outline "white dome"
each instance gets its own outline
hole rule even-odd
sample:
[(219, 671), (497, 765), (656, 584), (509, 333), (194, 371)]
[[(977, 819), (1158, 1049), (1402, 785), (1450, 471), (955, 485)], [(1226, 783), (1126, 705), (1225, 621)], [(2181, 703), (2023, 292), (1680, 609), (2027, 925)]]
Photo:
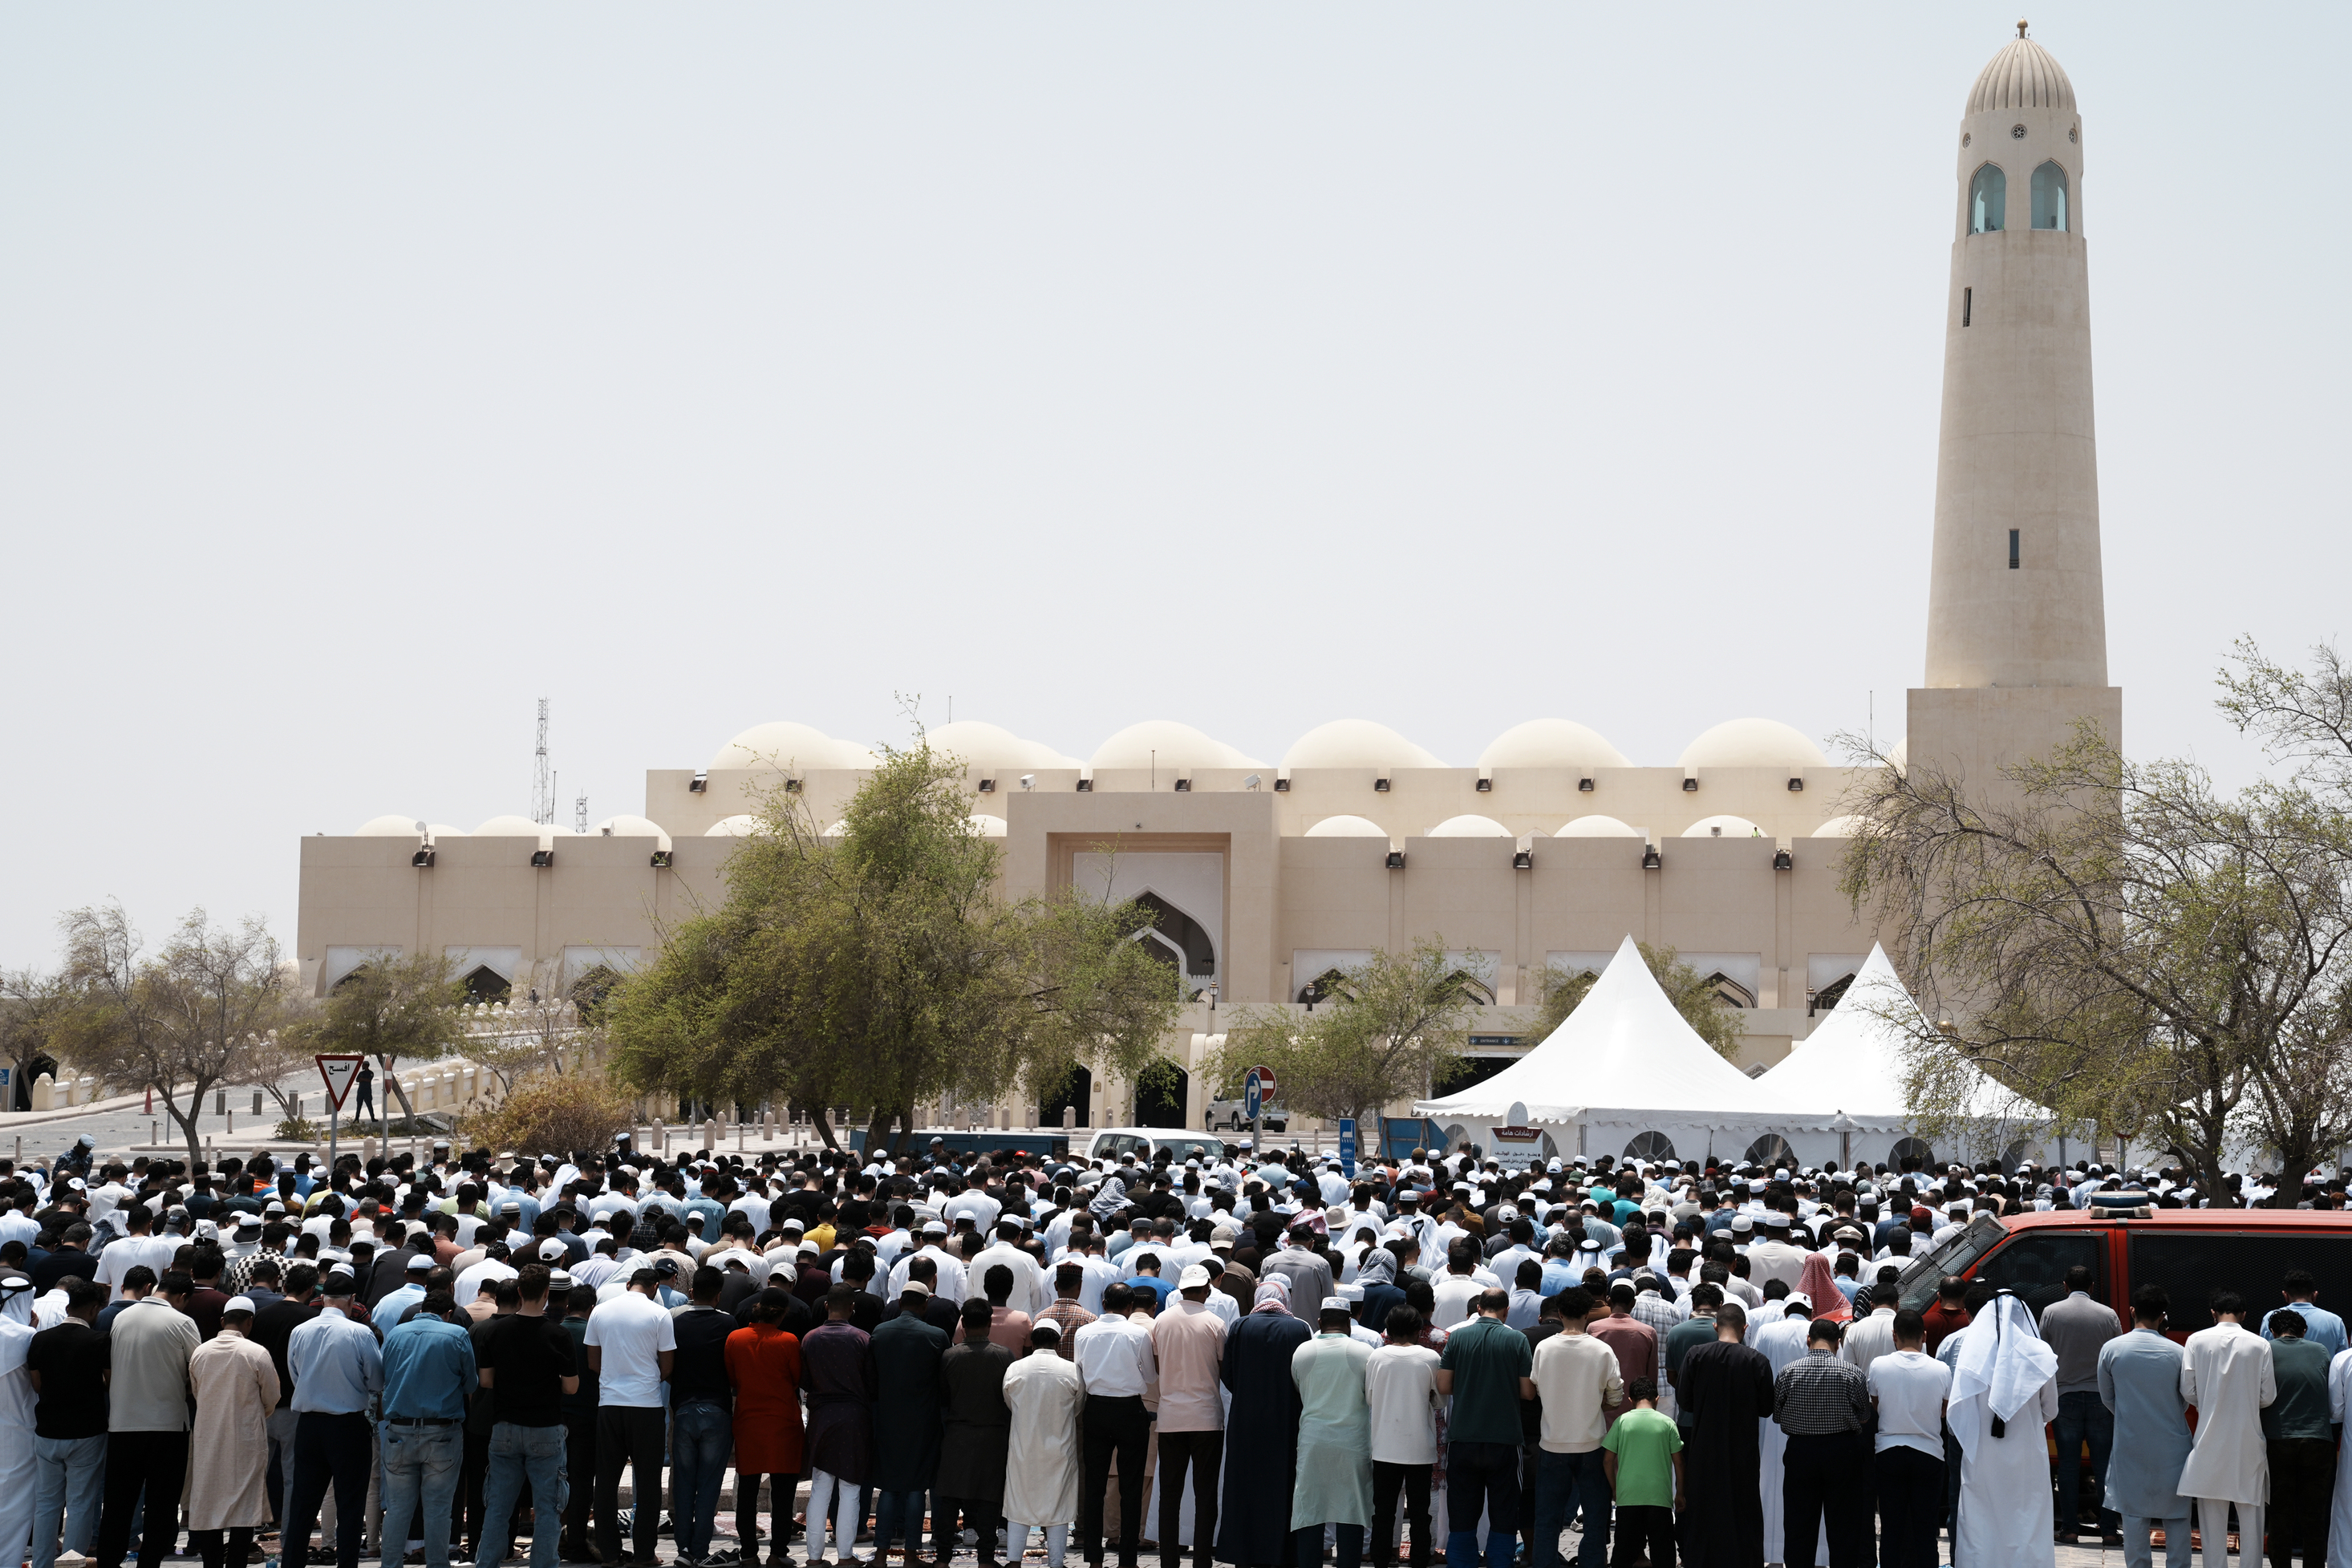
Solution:
[(834, 768), (867, 768), (876, 766), (874, 755), (854, 743), (835, 739), (811, 727), (785, 720), (759, 725), (738, 735), (716, 754), (709, 766), (711, 770)]
[(527, 836), (536, 838), (550, 834), (559, 831), (517, 815), (504, 814), (491, 818), (478, 825), (473, 831), (473, 836)]
[(1555, 836), (1559, 838), (1608, 837), (1637, 838), (1641, 836), (1635, 828), (1613, 817), (1601, 814), (1592, 814), (1578, 818), (1563, 825)]
[(1852, 838), (1864, 827), (1865, 820), (1860, 816), (1848, 814), (1832, 818), (1815, 828), (1807, 836), (1817, 838)]
[(1690, 838), (1725, 837), (1744, 839), (1760, 836), (1760, 827), (1751, 821), (1731, 814), (1719, 814), (1702, 819), (1685, 829), (1681, 836)]
[(705, 831), (704, 836), (717, 836), (738, 837), (750, 836), (761, 830), (761, 818), (749, 814), (738, 814), (723, 819)]
[(373, 817), (356, 830), (356, 836), (419, 837), (425, 831), (425, 824), (417, 819), (394, 814)]
[(1440, 768), (1444, 765), (1433, 754), (1384, 726), (1364, 719), (1341, 719), (1320, 725), (1295, 741), (1284, 755), (1282, 766), (1286, 768), (1362, 768), (1385, 773), (1398, 768)]
[[(972, 813), (967, 820), (973, 835), (984, 838), (1000, 839), (1007, 836), (1008, 825), (1004, 818), (981, 813)], [(828, 836), (838, 831), (839, 824), (835, 824), (835, 830), (829, 831)]]
[(1349, 838), (1367, 837), (1388, 838), (1388, 831), (1377, 823), (1361, 816), (1342, 814), (1322, 819), (1307, 828), (1304, 836), (1314, 838)]
[(954, 756), (983, 777), (1003, 777), (1039, 768), (1075, 768), (1081, 766), (1076, 759), (1063, 756), (1047, 746), (1024, 739), (1001, 727), (982, 721), (957, 721), (926, 732), (932, 750)]
[(446, 838), (457, 838), (468, 836), (465, 831), (451, 825), (437, 823), (430, 823), (427, 828), (426, 836), (436, 842)]
[(1483, 768), (1621, 768), (1630, 766), (1629, 760), (1604, 738), (1585, 726), (1563, 719), (1547, 718), (1520, 723), (1492, 740), (1477, 759)]
[(1685, 769), (1751, 768), (1786, 768), (1793, 772), (1808, 767), (1827, 767), (1827, 758), (1809, 738), (1790, 726), (1769, 719), (1751, 717), (1730, 720), (1706, 730), (1685, 747), (1679, 761)]
[(620, 814), (605, 820), (592, 830), (592, 835), (636, 838), (648, 837), (656, 839), (662, 849), (670, 848), (669, 835), (659, 825), (642, 816)]
[(1259, 768), (1263, 765), (1192, 727), (1170, 720), (1152, 720), (1127, 727), (1104, 741), (1090, 758), (1095, 769), (1147, 769), (1155, 767), (1171, 776), (1188, 769)]
[(1491, 837), (1516, 838), (1514, 834), (1501, 823), (1482, 815), (1465, 814), (1451, 818), (1428, 830), (1424, 836), (1434, 838), (1472, 838)]
[(1893, 745), (1885, 753), (1886, 760), (1898, 775), (1907, 774), (1907, 737)]

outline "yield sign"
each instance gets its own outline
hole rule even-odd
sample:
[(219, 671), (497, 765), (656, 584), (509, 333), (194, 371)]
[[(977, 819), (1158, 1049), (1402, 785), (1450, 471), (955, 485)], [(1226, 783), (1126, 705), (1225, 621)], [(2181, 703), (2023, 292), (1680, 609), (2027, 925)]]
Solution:
[(331, 1106), (339, 1111), (349, 1092), (358, 1070), (364, 1059), (361, 1054), (321, 1054), (314, 1058), (321, 1072)]

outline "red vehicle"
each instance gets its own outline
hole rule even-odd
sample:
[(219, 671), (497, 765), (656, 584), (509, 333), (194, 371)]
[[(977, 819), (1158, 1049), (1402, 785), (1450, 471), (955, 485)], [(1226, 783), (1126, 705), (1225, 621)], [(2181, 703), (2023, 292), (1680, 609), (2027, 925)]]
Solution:
[(2093, 1270), (2092, 1295), (2114, 1307), (2126, 1328), (2131, 1322), (2130, 1294), (2139, 1284), (2160, 1284), (2170, 1295), (2168, 1333), (2177, 1339), (2212, 1324), (2205, 1304), (2210, 1291), (2226, 1286), (2238, 1291), (2248, 1304), (2250, 1328), (2284, 1301), (2281, 1282), (2290, 1270), (2306, 1270), (2318, 1281), (2317, 1305), (2352, 1315), (2352, 1212), (2269, 1208), (2213, 1210), (2150, 1208), (2103, 1214), (2096, 1210), (2034, 1211), (1999, 1219), (1980, 1213), (1968, 1228), (1907, 1267), (1901, 1278), (1903, 1305), (1922, 1311), (1934, 1300), (1939, 1279), (1953, 1273), (2016, 1291), (2038, 1320), (2043, 1308), (2065, 1295), (2064, 1275), (2077, 1264)]

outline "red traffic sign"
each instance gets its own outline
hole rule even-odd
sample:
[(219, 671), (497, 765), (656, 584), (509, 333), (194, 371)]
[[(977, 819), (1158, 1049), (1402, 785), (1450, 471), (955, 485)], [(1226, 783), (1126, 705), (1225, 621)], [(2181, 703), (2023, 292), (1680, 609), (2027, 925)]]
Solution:
[(1270, 1068), (1260, 1066), (1250, 1070), (1258, 1077), (1261, 1094), (1269, 1099), (1273, 1098), (1276, 1091), (1276, 1075)]
[(339, 1111), (346, 1099), (364, 1058), (362, 1054), (320, 1054), (314, 1057), (325, 1082), (327, 1095), (333, 1109)]

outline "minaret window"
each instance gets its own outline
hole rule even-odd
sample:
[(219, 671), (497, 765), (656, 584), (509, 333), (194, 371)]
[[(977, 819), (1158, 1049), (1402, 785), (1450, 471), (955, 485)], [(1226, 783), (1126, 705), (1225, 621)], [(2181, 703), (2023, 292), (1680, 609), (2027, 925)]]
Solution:
[(2000, 232), (2005, 226), (2006, 181), (2004, 172), (1997, 164), (1988, 163), (1979, 167), (1972, 178), (1969, 195), (1969, 234)]
[(2054, 162), (2045, 162), (2035, 170), (2032, 181), (2032, 227), (2038, 230), (2069, 231), (2068, 203), (2068, 182), (2065, 170)]

